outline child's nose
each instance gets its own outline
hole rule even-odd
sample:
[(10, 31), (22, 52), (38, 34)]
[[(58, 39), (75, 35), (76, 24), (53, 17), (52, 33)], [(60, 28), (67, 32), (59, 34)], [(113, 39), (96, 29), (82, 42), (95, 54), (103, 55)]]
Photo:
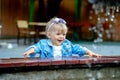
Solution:
[(63, 38), (64, 38), (64, 35), (61, 34), (60, 37)]

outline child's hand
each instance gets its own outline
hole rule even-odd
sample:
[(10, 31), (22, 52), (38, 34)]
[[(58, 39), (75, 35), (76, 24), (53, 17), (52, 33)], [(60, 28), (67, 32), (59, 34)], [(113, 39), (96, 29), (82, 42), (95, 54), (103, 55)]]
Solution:
[(99, 54), (94, 53), (90, 56), (94, 57), (101, 58), (101, 55)]
[(24, 58), (26, 58), (30, 55), (28, 54), (30, 53), (26, 52), (23, 54)]
[(32, 48), (30, 49), (23, 54), (24, 58), (26, 58), (31, 54), (33, 54), (35, 50), (33, 49), (35, 48)]
[(101, 55), (95, 53), (87, 49), (86, 53), (90, 56), (93, 57), (101, 58)]

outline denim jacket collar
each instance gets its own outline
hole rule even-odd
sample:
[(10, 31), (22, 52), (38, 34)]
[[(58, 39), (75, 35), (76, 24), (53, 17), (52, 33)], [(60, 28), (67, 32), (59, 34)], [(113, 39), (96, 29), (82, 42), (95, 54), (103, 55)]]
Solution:
[(48, 38), (47, 42), (49, 46), (53, 46), (52, 43), (53, 42), (49, 39)]
[[(47, 42), (49, 46), (53, 46), (52, 41), (49, 39), (48, 38)], [(64, 43), (66, 39), (65, 38), (64, 42), (60, 45), (63, 46), (63, 43)]]

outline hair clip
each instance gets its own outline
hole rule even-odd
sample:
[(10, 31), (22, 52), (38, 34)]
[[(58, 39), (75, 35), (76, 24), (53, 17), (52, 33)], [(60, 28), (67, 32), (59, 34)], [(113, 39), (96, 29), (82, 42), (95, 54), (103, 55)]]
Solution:
[(66, 24), (66, 21), (64, 19), (60, 18), (57, 18), (53, 19), (52, 23), (49, 25), (48, 30), (52, 27), (50, 26), (52, 26), (56, 23), (61, 23)]
[(64, 19), (60, 18), (55, 18), (53, 21), (53, 23), (62, 23), (66, 24), (66, 21)]

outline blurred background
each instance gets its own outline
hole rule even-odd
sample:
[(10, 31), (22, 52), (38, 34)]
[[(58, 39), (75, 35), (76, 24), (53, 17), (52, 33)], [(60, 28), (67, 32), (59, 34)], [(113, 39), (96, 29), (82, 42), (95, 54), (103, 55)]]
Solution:
[[(44, 33), (40, 33), (44, 30), (46, 22), (48, 21), (52, 18), (55, 17), (59, 17), (65, 19), (67, 23), (67, 25), (69, 29), (68, 33), (67, 38), (74, 42), (81, 42), (80, 44), (85, 41), (89, 41), (93, 42), (89, 45), (100, 42), (109, 42), (108, 44), (112, 43), (111, 44), (107, 46), (111, 46), (112, 44), (114, 42), (117, 47), (119, 47), (120, 35), (120, 1), (118, 0), (11, 0), (0, 0), (0, 48), (3, 53), (5, 54), (10, 52), (5, 52), (6, 49), (2, 51), (2, 47), (3, 49), (5, 46), (10, 49), (19, 45), (22, 46), (24, 45), (24, 47), (22, 47), (22, 51), (26, 46), (28, 46), (35, 43), (40, 39), (45, 38), (45, 37)], [(26, 23), (28, 31), (24, 31), (22, 35), (20, 32), (20, 30), (17, 22), (20, 20), (22, 20), (26, 21)], [(115, 49), (117, 48), (115, 46), (114, 50), (112, 50), (111, 54), (115, 52), (114, 51), (119, 51), (116, 53), (119, 53), (120, 51)], [(96, 46), (94, 45), (93, 44), (93, 48), (96, 49)], [(22, 27), (25, 23), (21, 23)], [(19, 51), (17, 52), (21, 52), (22, 53), (23, 52)], [(29, 31), (34, 31), (32, 32)]]
[[(69, 30), (73, 31), (75, 28), (76, 27), (80, 27), (78, 28), (77, 28), (79, 33), (78, 32), (79, 38), (89, 40), (96, 39), (97, 37), (97, 36), (101, 37), (105, 40), (110, 41), (108, 40), (115, 41), (120, 41), (120, 25), (119, 21), (120, 13), (120, 9), (119, 0), (78, 0), (11, 0), (0, 0), (0, 28), (1, 30), (0, 34), (1, 38), (16, 38), (17, 36), (18, 31), (16, 25), (16, 21), (19, 20), (26, 20), (29, 22), (46, 22), (53, 17), (58, 16), (56, 17), (60, 17), (66, 20), (68, 25), (68, 27), (73, 28)], [(98, 35), (96, 35), (97, 33)]]

